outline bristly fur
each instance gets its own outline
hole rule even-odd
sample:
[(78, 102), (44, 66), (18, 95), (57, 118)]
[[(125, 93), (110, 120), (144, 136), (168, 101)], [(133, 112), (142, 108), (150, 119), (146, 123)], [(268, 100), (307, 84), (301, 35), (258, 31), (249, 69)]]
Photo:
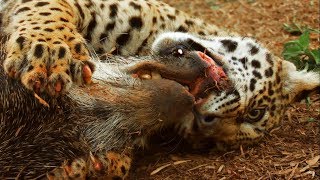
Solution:
[[(80, 157), (88, 157), (90, 153), (113, 151), (121, 153), (127, 149), (143, 146), (148, 136), (161, 129), (192, 114), (192, 108), (194, 101), (193, 97), (185, 91), (184, 87), (176, 82), (166, 79), (143, 81), (138, 78), (133, 78), (130, 71), (142, 62), (161, 64), (176, 62), (177, 61), (157, 61), (155, 57), (129, 58), (125, 61), (123, 57), (113, 56), (104, 61), (96, 63), (96, 72), (93, 77), (95, 84), (85, 87), (72, 87), (69, 93), (64, 96), (53, 98), (43, 94), (38, 94), (50, 105), (47, 107), (37, 99), (32, 91), (25, 89), (18, 81), (8, 78), (1, 66), (0, 71), (0, 174), (0, 178), (35, 178), (59, 166), (66, 160), (70, 160)], [(0, 63), (2, 64), (5, 57), (3, 43), (0, 47)], [(176, 67), (172, 69), (180, 69)]]

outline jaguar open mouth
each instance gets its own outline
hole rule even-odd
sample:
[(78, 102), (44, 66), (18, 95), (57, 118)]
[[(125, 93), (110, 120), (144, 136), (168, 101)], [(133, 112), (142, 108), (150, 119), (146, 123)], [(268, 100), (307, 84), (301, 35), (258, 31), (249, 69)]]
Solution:
[(223, 68), (219, 65), (221, 60), (219, 57), (211, 57), (202, 52), (198, 51), (194, 51), (192, 54), (192, 61), (202, 61), (199, 63), (194, 63), (187, 57), (181, 57), (178, 61), (189, 61), (191, 62), (186, 62), (181, 66), (173, 65), (168, 62), (160, 63), (155, 63), (151, 61), (139, 65), (139, 67), (136, 67), (133, 76), (144, 80), (166, 79), (175, 81), (182, 85), (195, 97), (196, 101), (200, 100), (206, 97), (213, 91), (222, 91), (230, 86), (229, 80)]

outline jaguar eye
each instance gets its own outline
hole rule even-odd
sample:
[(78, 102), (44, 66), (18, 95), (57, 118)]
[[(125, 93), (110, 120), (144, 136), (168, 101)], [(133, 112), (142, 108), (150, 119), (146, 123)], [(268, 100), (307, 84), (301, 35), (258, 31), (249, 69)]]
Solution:
[(185, 53), (185, 47), (181, 46), (179, 46), (175, 48), (172, 50), (172, 55), (176, 56), (177, 57), (183, 56)]
[(249, 122), (256, 122), (260, 120), (264, 117), (266, 111), (266, 107), (262, 107), (264, 108), (257, 108), (250, 111), (246, 116), (246, 120)]
[(217, 118), (216, 116), (204, 116), (202, 117), (201, 118), (201, 122), (206, 125), (210, 125), (214, 123), (212, 122), (214, 122), (218, 119)]

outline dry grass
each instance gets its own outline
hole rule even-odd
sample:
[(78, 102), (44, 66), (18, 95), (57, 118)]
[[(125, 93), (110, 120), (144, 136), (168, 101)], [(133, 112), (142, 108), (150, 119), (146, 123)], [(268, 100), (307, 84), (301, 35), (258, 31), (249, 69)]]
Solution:
[[(312, 103), (311, 107), (307, 108), (305, 103), (296, 103), (288, 110), (280, 127), (274, 130), (264, 138), (262, 142), (254, 147), (247, 147), (228, 152), (220, 152), (213, 150), (206, 152), (187, 152), (184, 147), (176, 146), (175, 144), (164, 147), (160, 146), (161, 150), (157, 149), (146, 154), (141, 154), (138, 163), (132, 173), (131, 179), (226, 179), (320, 179), (320, 109), (319, 94), (311, 98), (318, 101)], [(252, 36), (256, 38), (277, 55), (280, 56), (284, 43), (296, 37), (286, 33), (283, 29), (283, 23), (289, 23), (294, 19), (299, 23), (315, 29), (319, 29), (319, 1), (295, 0), (256, 0), (251, 1), (241, 0), (237, 1), (233, 0), (206, 0), (195, 0), (191, 1), (187, 0), (174, 0), (176, 1), (164, 0), (168, 3), (180, 9), (218, 25), (223, 28), (227, 28), (247, 36)], [(313, 34), (312, 37), (313, 47), (319, 47), (319, 35)], [(208, 3), (218, 5), (218, 9), (214, 10), (217, 6), (212, 9), (208, 8)], [(154, 175), (150, 175), (153, 171)]]

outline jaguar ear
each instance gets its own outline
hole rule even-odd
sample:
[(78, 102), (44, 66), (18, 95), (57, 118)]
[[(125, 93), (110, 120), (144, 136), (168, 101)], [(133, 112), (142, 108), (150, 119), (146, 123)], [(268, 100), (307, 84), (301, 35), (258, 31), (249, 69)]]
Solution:
[(289, 98), (291, 102), (296, 101), (300, 101), (309, 95), (316, 93), (320, 94), (320, 73), (318, 72), (308, 72), (304, 70), (302, 71), (298, 71), (293, 63), (292, 63), (288, 61), (281, 61), (284, 63), (282, 64), (284, 75), (284, 92), (289, 95)]

